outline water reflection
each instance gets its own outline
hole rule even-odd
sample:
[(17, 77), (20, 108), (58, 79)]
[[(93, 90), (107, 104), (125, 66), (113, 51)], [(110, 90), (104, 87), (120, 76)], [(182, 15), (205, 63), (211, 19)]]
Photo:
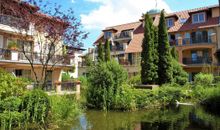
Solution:
[(88, 111), (79, 118), (78, 120), (74, 122), (72, 126), (66, 127), (61, 128), (61, 130), (220, 130), (220, 117), (207, 113), (200, 107), (184, 106), (180, 106), (182, 107), (173, 108), (155, 109), (146, 111), (130, 112), (107, 112), (109, 113), (98, 111)]

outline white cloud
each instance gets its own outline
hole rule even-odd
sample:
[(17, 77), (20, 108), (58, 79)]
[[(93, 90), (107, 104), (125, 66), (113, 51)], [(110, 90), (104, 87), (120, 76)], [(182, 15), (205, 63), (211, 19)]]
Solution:
[[(141, 18), (142, 13), (144, 13), (150, 10), (151, 9), (155, 8), (156, 4), (156, 0), (86, 0), (84, 1), (98, 3), (100, 4), (99, 8), (93, 10), (88, 14), (81, 14), (81, 17), (82, 23), (86, 29), (102, 29), (105, 27), (111, 26), (124, 23), (137, 21), (137, 20)], [(158, 4), (157, 8), (166, 10), (166, 12), (171, 12), (170, 8), (169, 7), (164, 0), (158, 0)]]
[(71, 0), (71, 3), (75, 3), (76, 1), (75, 0)]

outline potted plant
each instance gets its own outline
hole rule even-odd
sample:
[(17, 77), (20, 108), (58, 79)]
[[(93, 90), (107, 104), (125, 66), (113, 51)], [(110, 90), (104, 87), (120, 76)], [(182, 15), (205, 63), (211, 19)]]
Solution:
[(10, 41), (8, 44), (8, 48), (11, 52), (11, 60), (18, 60), (18, 47), (17, 42), (13, 40), (14, 41)]

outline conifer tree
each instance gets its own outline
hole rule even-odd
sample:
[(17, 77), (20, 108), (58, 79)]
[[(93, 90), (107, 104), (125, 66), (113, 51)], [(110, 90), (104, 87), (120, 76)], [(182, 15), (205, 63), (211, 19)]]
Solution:
[(111, 60), (110, 47), (110, 41), (108, 40), (106, 40), (105, 47), (105, 60), (106, 62)]
[(104, 61), (105, 57), (104, 59), (104, 51), (103, 44), (100, 42), (98, 46), (98, 61), (100, 62)]
[(158, 68), (159, 84), (169, 83), (172, 82), (173, 78), (172, 65), (172, 58), (170, 50), (170, 45), (169, 45), (167, 29), (166, 22), (164, 14), (164, 10), (162, 10), (160, 17), (159, 27), (158, 28), (158, 47), (159, 59)]
[(153, 25), (154, 37), (154, 48), (153, 46), (154, 54), (153, 52), (154, 62), (156, 74), (154, 78), (154, 83), (158, 84), (159, 80), (157, 79), (159, 78), (158, 73), (158, 64), (159, 60), (158, 47), (158, 27), (154, 26)]
[(155, 78), (157, 78), (157, 74), (156, 65), (154, 63), (154, 35), (153, 24), (152, 20), (149, 15), (150, 14), (146, 14), (145, 16), (144, 37), (142, 44), (141, 61), (141, 78), (142, 84), (154, 84), (155, 82)]

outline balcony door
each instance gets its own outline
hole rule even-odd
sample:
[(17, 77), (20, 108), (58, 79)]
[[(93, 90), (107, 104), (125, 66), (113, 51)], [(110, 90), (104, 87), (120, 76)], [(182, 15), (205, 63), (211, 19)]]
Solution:
[(192, 51), (191, 54), (192, 63), (196, 62), (198, 58), (198, 55), (196, 51)]

